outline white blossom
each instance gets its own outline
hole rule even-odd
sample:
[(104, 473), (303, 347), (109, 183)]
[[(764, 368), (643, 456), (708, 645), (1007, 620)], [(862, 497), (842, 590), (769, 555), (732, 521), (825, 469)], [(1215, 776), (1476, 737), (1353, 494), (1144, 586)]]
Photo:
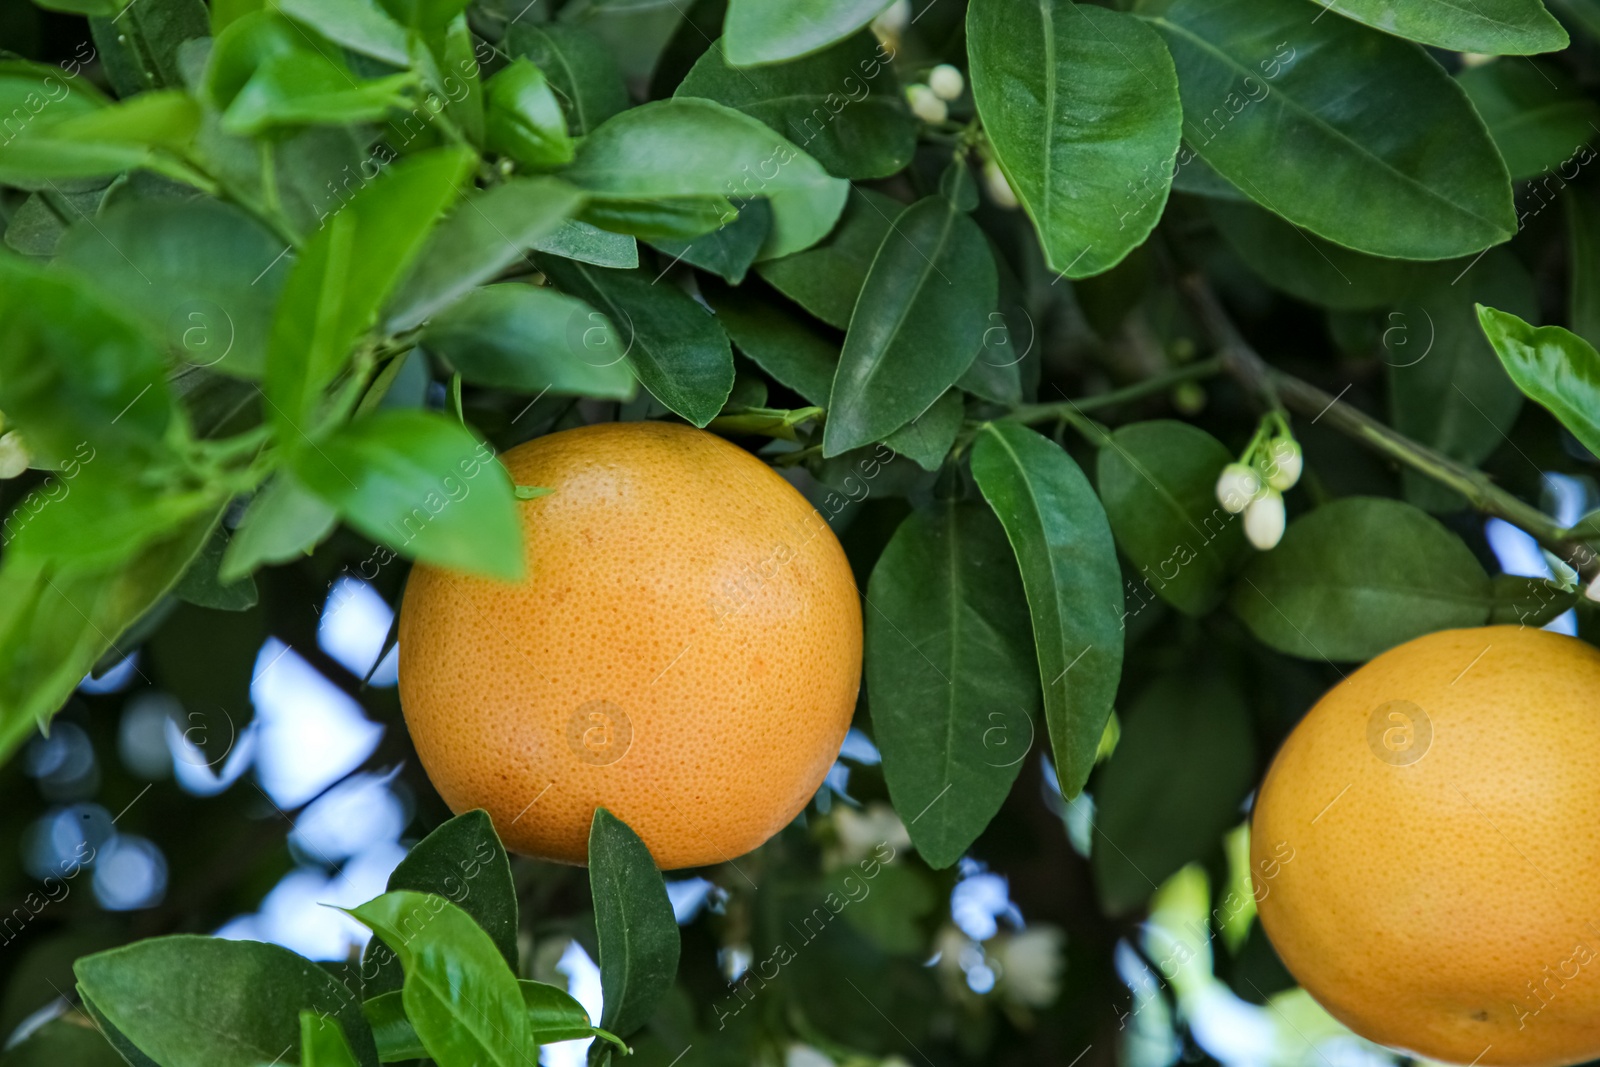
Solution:
[(959, 69), (949, 64), (938, 64), (929, 74), (927, 83), (934, 94), (946, 101), (954, 101), (960, 97), (965, 87), (964, 77)]
[(1253, 467), (1240, 463), (1231, 463), (1226, 466), (1219, 476), (1216, 487), (1217, 499), (1227, 511), (1237, 514), (1245, 510), (1246, 506), (1262, 492), (1261, 478)]
[(1274, 489), (1268, 489), (1248, 504), (1243, 513), (1244, 528), (1248, 539), (1259, 550), (1266, 551), (1275, 547), (1282, 538), (1286, 523), (1285, 507), (1281, 493)]
[(907, 86), (905, 90), (906, 98), (913, 113), (924, 122), (932, 124), (942, 123), (948, 119), (948, 107), (945, 101), (935, 94), (929, 86), (918, 82)]

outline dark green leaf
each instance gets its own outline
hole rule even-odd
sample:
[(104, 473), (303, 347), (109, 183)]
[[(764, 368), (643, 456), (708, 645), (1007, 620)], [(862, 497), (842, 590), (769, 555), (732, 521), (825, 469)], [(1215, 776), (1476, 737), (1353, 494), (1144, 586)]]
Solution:
[(375, 1067), (378, 1061), (370, 1033), (361, 1015), (358, 998), (321, 967), (277, 945), (191, 936), (176, 936), (147, 940), (79, 960), (74, 968), (81, 986), (100, 1011), (141, 1050), (164, 1067), (256, 1067), (285, 1057), (300, 1046), (300, 1011), (310, 1010), (324, 1014), (341, 1029), (361, 1064)]
[(1229, 580), (1247, 552), (1240, 522), (1218, 504), (1215, 487), (1222, 468), (1235, 459), (1223, 445), (1203, 430), (1182, 422), (1163, 420), (1128, 425), (1113, 433), (1098, 453), (1096, 478), (1099, 494), (1118, 544), (1138, 571), (1134, 584), (1157, 594), (1186, 614), (1201, 615), (1221, 601)]
[(977, 0), (968, 7), (967, 30), (974, 98), (996, 156), (1019, 200), (1036, 224), (1050, 269), (1074, 278), (1103, 273), (1142, 243), (1161, 217), (1170, 186), (1171, 162), (1177, 152), (1183, 115), (1173, 63), (1158, 34), (1130, 14), (1064, 0), (1017, 3), (1012, 0)]
[(972, 469), (980, 490), (998, 515), (1018, 560), (1032, 620), (1048, 727), (1060, 789), (1065, 797), (1076, 796), (1089, 776), (1120, 678), (1124, 642), (1121, 574), (1110, 529), (1102, 506), (1078, 467), (1059, 445), (1018, 424), (990, 423), (979, 433), (972, 449)]
[(1514, 382), (1523, 393), (1548, 409), (1592, 454), (1600, 455), (1600, 355), (1593, 346), (1572, 332), (1559, 326), (1534, 327), (1514, 314), (1478, 305), (1478, 317), (1483, 331)]
[(1491, 605), (1490, 582), (1471, 551), (1446, 528), (1417, 508), (1394, 499), (1346, 498), (1322, 506), (1290, 524), (1278, 548), (1258, 556), (1242, 574), (1232, 596), (1232, 606), (1260, 641), (1286, 654), (1327, 661), (1362, 661), (1415, 637), (1441, 629), (1484, 625)]
[(604, 1006), (601, 1025), (624, 1039), (642, 1027), (650, 1018), (658, 1000), (674, 984), (681, 946), (678, 929), (662, 877), (647, 847), (629, 827), (604, 808), (595, 809), (588, 846), (589, 869), (595, 916)]
[(1143, 904), (1156, 887), (1188, 862), (1201, 859), (1216, 849), (1224, 833), (1239, 821), (1241, 802), (1255, 780), (1254, 736), (1248, 708), (1231, 680), (1205, 670), (1199, 676), (1166, 674), (1143, 690), (1125, 717), (1118, 746), (1096, 782), (1092, 866), (1102, 905), (1109, 914), (1124, 914)]
[(107, 78), (118, 96), (126, 98), (138, 93), (161, 87), (181, 88), (184, 84), (178, 52), (183, 42), (209, 35), (206, 5), (200, 0), (162, 0), (156, 3), (115, 1), (107, 5), (117, 10), (89, 12), (91, 35)]
[(778, 259), (768, 260), (757, 265), (760, 276), (819, 319), (841, 329), (848, 327), (857, 299), (880, 246), (906, 207), (900, 202), (875, 191), (853, 187), (838, 224), (826, 239), (809, 249)]
[(826, 406), (838, 364), (839, 346), (820, 335), (813, 323), (785, 307), (755, 295), (752, 287), (707, 286), (702, 289), (729, 337), (742, 353), (778, 382), (793, 390), (812, 405)]
[(959, 859), (999, 810), (1031, 746), (1040, 693), (1029, 618), (1017, 566), (1000, 524), (983, 504), (944, 502), (906, 517), (871, 572), (865, 616), (868, 704), (890, 794), (925, 862), (936, 868), (948, 867)]
[(734, 68), (726, 62), (720, 39), (707, 49), (676, 90), (674, 96), (708, 98), (751, 115), (787, 137), (835, 175), (853, 179), (884, 178), (904, 168), (913, 154), (917, 127), (904, 102), (889, 62), (894, 52), (863, 31), (819, 53), (803, 59), (751, 69)]
[(512, 54), (529, 58), (544, 72), (561, 100), (573, 133), (586, 135), (608, 119), (629, 106), (628, 94), (615, 60), (603, 41), (585, 27), (568, 24), (536, 25), (527, 20), (519, 20), (510, 27), (505, 43)]
[(740, 203), (737, 207), (737, 217), (707, 233), (687, 239), (658, 238), (650, 243), (675, 262), (683, 262), (718, 275), (731, 284), (737, 284), (742, 281), (767, 238), (771, 225), (771, 209), (766, 201), (758, 199)]
[(1543, 579), (1502, 574), (1491, 577), (1491, 592), (1493, 599), (1488, 625), (1517, 625), (1523, 627), (1542, 627), (1573, 607), (1578, 597), (1577, 590), (1565, 590), (1553, 582)]
[(389, 409), (358, 419), (311, 446), (298, 448), (291, 455), (292, 470), (300, 481), (337, 510), (352, 527), (408, 557), (441, 567), (511, 580), (523, 574), (522, 533), (509, 478), (491, 450), (457, 422), (432, 412)]
[(884, 439), (884, 443), (894, 450), (930, 472), (939, 470), (959, 433), (964, 417), (964, 406), (959, 390), (948, 390), (918, 417)]
[(249, 576), (260, 565), (286, 562), (306, 554), (332, 530), (338, 519), (337, 511), (299, 484), (286, 472), (274, 478), (251, 502), (231, 540), (219, 569), (219, 578), (226, 583)]
[(1567, 34), (1538, 0), (1474, 0), (1465, 6), (1448, 0), (1412, 0), (1399, 4), (1384, 0), (1313, 0), (1329, 10), (1394, 35), (1452, 51), (1517, 55), (1561, 50), (1569, 44)]
[(572, 161), (573, 142), (567, 131), (567, 122), (555, 93), (538, 67), (526, 58), (519, 58), (492, 77), (486, 85), (486, 146), (492, 151), (508, 157), (523, 166), (537, 170), (554, 169)]
[(865, 26), (888, 5), (889, 0), (812, 0), (808, 3), (788, 5), (767, 3), (760, 0), (729, 0), (724, 32), (729, 61), (738, 67), (775, 63), (796, 58), (822, 49), (853, 34)]
[(1569, 319), (1572, 330), (1592, 345), (1600, 345), (1600, 203), (1591, 197), (1574, 196), (1566, 200), (1570, 268), (1568, 293)]
[(439, 895), (393, 890), (349, 912), (370, 928), (400, 957), (405, 974), (402, 996), (405, 1013), (428, 1055), (439, 1062), (481, 1065), (485, 1067), (524, 1067), (537, 1061), (537, 1047), (514, 975), (492, 940), (467, 913)]
[(922, 413), (966, 371), (977, 355), (997, 299), (997, 275), (985, 238), (974, 222), (940, 197), (929, 197), (906, 211), (883, 241), (863, 287), (849, 327), (831, 392), (823, 455), (833, 456), (884, 438)]
[(625, 400), (634, 396), (636, 381), (625, 358), (626, 348), (607, 318), (582, 301), (551, 289), (507, 282), (479, 289), (431, 322), (421, 338), (426, 349), (446, 359), (469, 382), (531, 394), (554, 393)]
[(111, 1044), (96, 1029), (92, 1022), (79, 1013), (49, 1021), (6, 1050), (0, 1062), (3, 1067), (125, 1067), (125, 1061)]
[(185, 602), (216, 610), (246, 611), (258, 603), (258, 593), (254, 581), (248, 576), (229, 582), (222, 581), (218, 574), (230, 540), (223, 527), (218, 525), (172, 591), (174, 595)]
[[(1337, 243), (1374, 255), (1418, 259), (1443, 259), (1472, 253), (1509, 238), (1518, 228), (1507, 175), (1491, 139), (1460, 87), (1419, 47), (1336, 17), (1306, 20), (1304, 5), (1291, 0), (1178, 0), (1155, 23), (1168, 41), (1178, 72), (1189, 148), (1255, 201), (1289, 220)], [(1383, 71), (1382, 81), (1352, 81), (1352, 71)]]
[(1534, 177), (1548, 169), (1560, 173), (1570, 170), (1575, 177), (1580, 162), (1575, 158), (1594, 135), (1600, 118), (1600, 104), (1589, 98), (1566, 70), (1553, 64), (1528, 60), (1504, 60), (1471, 67), (1456, 76), (1487, 126), (1514, 180)]
[[(603, 270), (567, 260), (549, 259), (541, 261), (555, 284), (587, 302), (610, 323), (635, 374), (657, 400), (698, 427), (704, 427), (721, 410), (733, 387), (734, 372), (729, 341), (714, 317), (674, 285), (654, 284), (648, 272)], [(579, 345), (600, 363), (613, 358), (605, 343), (613, 336), (586, 315), (580, 320)]]

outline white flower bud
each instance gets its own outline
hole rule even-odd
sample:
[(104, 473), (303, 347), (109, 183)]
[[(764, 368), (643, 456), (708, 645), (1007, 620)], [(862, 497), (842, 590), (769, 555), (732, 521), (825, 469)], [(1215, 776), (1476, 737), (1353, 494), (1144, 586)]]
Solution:
[(1281, 540), (1286, 526), (1285, 506), (1281, 495), (1276, 489), (1268, 489), (1248, 504), (1243, 513), (1243, 522), (1246, 535), (1253, 546), (1262, 551), (1272, 550)]
[(931, 124), (943, 123), (948, 117), (948, 108), (946, 102), (938, 97), (927, 85), (915, 83), (905, 87), (906, 98), (913, 113), (924, 122)]
[(20, 431), (10, 431), (0, 435), (0, 480), (16, 478), (27, 470), (31, 459)]
[(928, 84), (934, 94), (946, 101), (954, 101), (961, 96), (965, 87), (964, 77), (959, 69), (949, 64), (939, 64), (928, 74)]
[(1295, 485), (1300, 478), (1303, 468), (1303, 459), (1301, 447), (1291, 438), (1280, 437), (1275, 439), (1269, 444), (1266, 462), (1266, 481), (1274, 489), (1284, 491)]
[(896, 42), (912, 20), (912, 9), (910, 0), (896, 0), (872, 21), (871, 28), (880, 39)]
[(1262, 492), (1261, 480), (1253, 467), (1240, 463), (1231, 463), (1224, 468), (1217, 481), (1216, 490), (1217, 499), (1228, 512), (1237, 514), (1245, 510), (1246, 506)]
[(989, 196), (998, 206), (1008, 209), (1015, 209), (1020, 205), (1013, 188), (997, 163), (992, 159), (985, 162), (982, 169), (983, 180)]

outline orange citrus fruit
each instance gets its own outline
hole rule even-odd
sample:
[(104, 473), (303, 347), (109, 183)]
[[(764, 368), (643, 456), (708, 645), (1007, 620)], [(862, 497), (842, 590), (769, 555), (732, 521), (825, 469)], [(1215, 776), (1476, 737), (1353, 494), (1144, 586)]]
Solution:
[(551, 434), (507, 451), (500, 459), (518, 484), (548, 487), (550, 494), (517, 504), (526, 535), (526, 579), (512, 584), (418, 565), (411, 574), (400, 618), (400, 694), (406, 720), (421, 762), (444, 800), (457, 812), (484, 807), (508, 848), (528, 854), (582, 865), (593, 811), (603, 805), (639, 834), (663, 869), (724, 862), (757, 847), (795, 817), (817, 790), (838, 752), (857, 701), (863, 626), (852, 573), (839, 543), (818, 512), (788, 482), (750, 453), (708, 432), (663, 422), (593, 425)]
[(1292, 975), (1336, 1018), (1372, 1041), (1454, 1064), (1565, 1065), (1600, 1057), (1600, 651), (1578, 640), (1536, 629), (1499, 626), (1432, 633), (1392, 649), (1357, 670), (1322, 698), (1284, 742), (1261, 788), (1252, 825), (1252, 864), (1262, 925)]

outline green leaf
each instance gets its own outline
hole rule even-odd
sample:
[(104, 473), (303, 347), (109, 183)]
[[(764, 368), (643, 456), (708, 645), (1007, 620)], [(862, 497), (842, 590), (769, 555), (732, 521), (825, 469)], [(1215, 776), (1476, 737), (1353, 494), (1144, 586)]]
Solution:
[(626, 824), (602, 807), (595, 810), (588, 845), (589, 870), (595, 915), (604, 1008), (600, 1025), (625, 1039), (649, 1021), (658, 1000), (673, 985), (679, 960), (680, 944), (679, 932), (663, 880), (647, 847)]
[(1312, 0), (1331, 11), (1399, 37), (1453, 51), (1518, 55), (1562, 50), (1569, 43), (1567, 34), (1538, 0), (1477, 0), (1465, 5), (1446, 0), (1409, 0), (1403, 4), (1386, 0)]
[(1224, 833), (1239, 821), (1241, 802), (1255, 781), (1255, 744), (1249, 711), (1231, 679), (1203, 669), (1195, 673), (1164, 674), (1142, 691), (1125, 716), (1117, 749), (1096, 780), (1094, 837), (1091, 863), (1101, 902), (1108, 914), (1121, 915), (1138, 908), (1161, 883), (1187, 863), (1203, 859), (1216, 849)]
[(817, 162), (757, 120), (707, 99), (677, 99), (653, 102), (622, 112), (598, 127), (580, 143), (574, 163), (562, 175), (601, 200), (673, 202), (730, 196), (768, 198), (772, 208), (772, 227), (760, 255), (772, 259), (811, 246), (831, 229), (842, 209), (848, 189), (846, 181), (828, 175)]
[(301, 1067), (357, 1067), (357, 1062), (348, 1042), (338, 1024), (316, 1012), (310, 1011), (300, 1011), (301, 1041)]
[(296, 478), (338, 511), (356, 530), (408, 557), (440, 567), (510, 580), (520, 578), (524, 570), (522, 533), (509, 477), (488, 445), (479, 442), (462, 424), (433, 412), (389, 409), (356, 420), (313, 444), (291, 452), (290, 463)]
[(754, 287), (702, 286), (702, 292), (715, 311), (728, 336), (741, 352), (775, 380), (796, 392), (809, 403), (820, 407), (827, 404), (839, 358), (838, 345), (820, 335), (813, 323), (785, 307), (755, 295)]
[(1574, 606), (1579, 596), (1577, 589), (1563, 589), (1554, 582), (1544, 579), (1502, 574), (1491, 577), (1492, 604), (1488, 625), (1517, 625), (1523, 627), (1543, 627)]
[(513, 179), (465, 199), (434, 229), (412, 269), (385, 310), (385, 327), (391, 334), (410, 329), (447, 308), (477, 286), (490, 281), (553, 233), (582, 202), (582, 194), (574, 187), (553, 178)]
[(906, 517), (878, 559), (868, 587), (865, 621), (868, 705), (890, 795), (923, 859), (934, 868), (946, 868), (957, 861), (992, 819), (1009, 792), (1031, 746), (1040, 693), (1030, 623), (1017, 566), (1000, 524), (983, 504), (944, 501)]
[(218, 201), (201, 199), (190, 201), (125, 201), (75, 225), (58, 248), (58, 261), (92, 278), (108, 299), (162, 340), (171, 359), (231, 376), (258, 379), (263, 371), (274, 308), (288, 272), (285, 243), (240, 209)]
[(965, 410), (960, 391), (952, 389), (947, 391), (919, 416), (884, 439), (884, 443), (900, 455), (912, 460), (924, 469), (934, 473), (940, 469), (962, 426)]
[(889, 61), (894, 52), (870, 34), (862, 31), (810, 57), (749, 70), (730, 66), (723, 53), (723, 40), (712, 43), (674, 92), (675, 97), (704, 97), (741, 111), (767, 124), (809, 153), (832, 174), (851, 179), (882, 178), (898, 172), (910, 162), (915, 147), (917, 125), (906, 106)]
[(639, 266), (637, 243), (633, 236), (608, 232), (583, 221), (569, 219), (561, 223), (547, 236), (538, 239), (532, 244), (535, 250), (607, 268), (630, 269)]
[(375, 0), (272, 0), (275, 10), (309, 27), (328, 39), (353, 51), (397, 67), (407, 67), (410, 61), (405, 28), (393, 20)]
[(875, 191), (853, 187), (837, 226), (824, 241), (806, 250), (756, 265), (762, 278), (821, 320), (841, 329), (848, 327), (859, 295), (877, 252), (906, 205)]
[(258, 603), (258, 589), (248, 575), (233, 581), (223, 581), (218, 574), (229, 543), (229, 538), (221, 523), (212, 532), (199, 553), (190, 564), (173, 590), (173, 595), (187, 603), (216, 610), (231, 611), (246, 611)]
[(726, 226), (738, 218), (739, 212), (732, 202), (720, 195), (661, 199), (610, 198), (590, 199), (582, 214), (582, 220), (602, 228), (639, 238), (678, 240), (703, 236)]
[(100, 462), (86, 462), (71, 476), (45, 483), (18, 506), (29, 514), (20, 528), (7, 532), (6, 547), (18, 555), (53, 560), (62, 567), (74, 570), (105, 571), (124, 563), (148, 545), (169, 536), (194, 517), (219, 506), (217, 490), (151, 487), (127, 476), (127, 470)]
[(683, 262), (715, 274), (734, 285), (741, 282), (756, 258), (770, 231), (772, 211), (766, 201), (757, 199), (736, 204), (737, 217), (707, 233), (687, 239), (660, 238), (650, 242), (660, 251), (672, 258), (672, 263)]
[[(734, 371), (729, 341), (714, 317), (675, 286), (653, 284), (649, 272), (605, 270), (566, 260), (549, 259), (541, 261), (554, 283), (586, 302), (604, 316), (601, 323), (585, 317), (567, 327), (580, 326), (577, 345), (601, 364), (614, 358), (608, 346), (611, 336), (620, 337), (624, 355), (640, 381), (657, 400), (698, 427), (705, 427), (718, 413), (732, 391)], [(603, 331), (608, 321), (614, 334)]]
[(864, 27), (888, 5), (889, 0), (816, 0), (784, 5), (752, 0), (729, 0), (724, 30), (729, 62), (738, 67), (775, 63), (797, 58), (820, 50), (848, 37)]
[(1124, 640), (1121, 577), (1115, 547), (1104, 510), (1079, 468), (1059, 446), (1021, 425), (991, 422), (977, 435), (972, 452), (972, 472), (983, 495), (999, 517), (1019, 563), (1031, 617), (1044, 696), (1044, 706), (1060, 788), (1064, 797), (1076, 796), (1089, 776), (1120, 679)]
[(572, 161), (574, 152), (573, 142), (567, 131), (567, 122), (555, 93), (538, 67), (526, 58), (518, 58), (491, 78), (486, 85), (486, 146), (492, 151), (508, 157), (520, 165), (537, 170), (554, 169)]
[(909, 208), (883, 240), (864, 285), (849, 327), (832, 389), (824, 438), (824, 456), (832, 456), (880, 440), (920, 415), (964, 373), (976, 357), (997, 298), (997, 275), (987, 241), (975, 223), (940, 197), (930, 197)]
[(186, 152), (200, 125), (200, 108), (180, 91), (149, 91), (123, 103), (107, 105), (99, 93), (75, 80), (70, 84), (60, 71), (24, 63), (0, 61), (0, 107), (5, 107), (7, 139), (0, 154), (0, 180), (24, 188), (61, 192), (54, 181), (110, 176), (126, 170), (149, 168), (181, 182), (197, 180), (195, 173), (176, 157)]
[(468, 382), (530, 394), (553, 393), (627, 400), (635, 394), (636, 380), (625, 358), (626, 348), (609, 321), (583, 301), (552, 289), (508, 282), (479, 289), (431, 322), (420, 339), (429, 351), (446, 359)]
[(358, 998), (322, 968), (278, 945), (183, 935), (151, 939), (80, 959), (74, 969), (82, 990), (121, 1033), (163, 1067), (259, 1067), (300, 1047), (300, 1011), (320, 1012), (342, 1031), (361, 1064), (375, 1066), (378, 1061), (371, 1035), (362, 1018)]
[(1256, 558), (1239, 577), (1231, 605), (1258, 639), (1270, 647), (1293, 656), (1326, 661), (1363, 661), (1415, 637), (1437, 630), (1484, 625), (1491, 606), (1490, 584), (1479, 562), (1459, 538), (1421, 510), (1397, 500), (1355, 497), (1328, 503), (1290, 524), (1279, 547)]
[(1513, 314), (1478, 305), (1477, 311), (1482, 330), (1520, 391), (1550, 411), (1592, 453), (1600, 456), (1600, 355), (1593, 346), (1567, 329), (1557, 326), (1535, 327)]
[(1600, 205), (1593, 198), (1576, 196), (1566, 199), (1568, 231), (1569, 279), (1568, 294), (1569, 320), (1572, 330), (1592, 345), (1600, 345)]
[(1163, 213), (1170, 186), (1171, 161), (1177, 153), (1183, 116), (1173, 62), (1159, 36), (1134, 16), (1102, 7), (1059, 0), (1018, 3), (1013, 0), (977, 0), (968, 7), (967, 30), (974, 99), (999, 163), (1038, 230), (1050, 269), (1070, 277), (1087, 277), (1108, 270), (1144, 241)]
[[(1504, 164), (1462, 89), (1419, 47), (1339, 18), (1306, 19), (1304, 5), (1290, 0), (1179, 0), (1154, 22), (1168, 42), (1178, 72), (1188, 148), (1255, 201), (1289, 220), (1339, 244), (1375, 255), (1411, 259), (1441, 259), (1470, 254), (1509, 238), (1518, 226)], [(1383, 71), (1382, 81), (1352, 81), (1352, 71)]]
[(491, 939), (466, 912), (438, 895), (408, 891), (391, 891), (349, 912), (376, 933), (400, 958), (405, 974), (402, 996), (405, 1013), (429, 1056), (442, 1063), (467, 1063), (492, 1067), (524, 1067), (537, 1061), (538, 1052), (515, 976)]
[(469, 5), (469, 0), (379, 0), (395, 20), (408, 27), (429, 34), (443, 30), (463, 13)]
[(545, 73), (561, 101), (572, 132), (585, 136), (614, 115), (629, 107), (628, 93), (615, 59), (604, 42), (590, 30), (571, 24), (537, 24), (521, 19), (510, 26), (505, 45), (513, 56), (526, 56)]
[(96, 1029), (92, 1022), (80, 1014), (73, 1014), (47, 1022), (7, 1049), (0, 1062), (5, 1067), (126, 1067), (126, 1062), (112, 1045)]
[(287, 562), (309, 553), (334, 527), (338, 518), (337, 511), (301, 485), (287, 472), (277, 476), (252, 500), (229, 543), (219, 570), (219, 578), (227, 583), (249, 575), (261, 565)]
[(161, 87), (181, 88), (184, 84), (179, 48), (189, 40), (208, 36), (209, 29), (206, 5), (200, 0), (162, 0), (158, 3), (132, 2), (124, 4), (116, 0), (110, 6), (121, 9), (110, 13), (92, 12), (90, 20), (91, 36), (106, 78), (119, 97), (126, 98)]
[[(616, 1038), (590, 1024), (588, 1013), (577, 1000), (557, 986), (530, 980), (519, 980), (518, 984), (534, 1038), (540, 1045), (597, 1036), (621, 1044)], [(385, 1063), (423, 1058), (427, 1053), (405, 1013), (402, 992), (396, 991), (369, 998), (362, 1003), (363, 1012), (373, 1030), (380, 1060)]]
[(274, 418), (291, 441), (305, 432), (301, 425), (323, 389), (342, 370), (354, 341), (374, 323), (378, 310), (418, 254), (439, 215), (454, 201), (473, 164), (474, 155), (465, 149), (442, 149), (417, 154), (392, 166), (386, 176), (364, 187), (307, 243), (288, 278), (271, 333), (265, 387)]
[(1596, 123), (1600, 123), (1600, 105), (1588, 97), (1566, 69), (1547, 62), (1499, 60), (1465, 69), (1456, 77), (1486, 124), (1513, 180), (1535, 177), (1548, 169), (1561, 174), (1570, 169), (1575, 177), (1580, 162), (1575, 158), (1595, 134)]
[(1222, 469), (1235, 459), (1228, 449), (1204, 430), (1178, 421), (1158, 420), (1127, 425), (1112, 433), (1098, 454), (1096, 477), (1098, 491), (1117, 542), (1138, 572), (1133, 584), (1154, 593), (1189, 615), (1203, 615), (1222, 601), (1229, 580), (1247, 553), (1241, 523), (1218, 504), (1215, 487)]

